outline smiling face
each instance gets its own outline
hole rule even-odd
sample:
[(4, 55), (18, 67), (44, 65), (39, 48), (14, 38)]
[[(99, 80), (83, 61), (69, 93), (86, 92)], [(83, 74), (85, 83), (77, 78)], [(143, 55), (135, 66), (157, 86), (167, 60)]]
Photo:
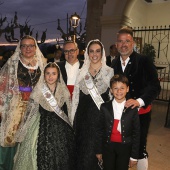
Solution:
[(117, 41), (116, 45), (117, 49), (121, 56), (122, 57), (125, 59), (129, 57), (133, 51), (134, 45), (133, 37), (129, 34), (127, 33), (120, 33), (122, 34), (118, 34)]
[(22, 55), (26, 58), (28, 59), (33, 57), (36, 53), (36, 48), (34, 39), (23, 39), (21, 42), (20, 48), (21, 50)]
[(102, 50), (100, 45), (98, 44), (91, 44), (88, 49), (89, 58), (92, 64), (96, 64), (101, 63), (102, 55)]
[(58, 78), (58, 70), (54, 67), (49, 67), (47, 68), (46, 69), (44, 74), (44, 78), (46, 82), (49, 86), (56, 86), (56, 85)]
[(79, 49), (76, 47), (75, 43), (68, 43), (64, 45), (64, 52), (66, 61), (70, 64), (73, 65), (78, 61), (77, 57), (79, 53)]
[(124, 101), (126, 97), (127, 92), (129, 91), (129, 87), (124, 83), (120, 82), (116, 82), (114, 83), (113, 83), (110, 90), (114, 97), (117, 102), (120, 103)]

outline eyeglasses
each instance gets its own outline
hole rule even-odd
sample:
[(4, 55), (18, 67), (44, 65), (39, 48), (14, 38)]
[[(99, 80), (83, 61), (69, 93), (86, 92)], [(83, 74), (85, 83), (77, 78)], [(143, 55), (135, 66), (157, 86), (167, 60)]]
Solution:
[(71, 49), (69, 50), (64, 50), (64, 54), (66, 55), (70, 54), (74, 54), (77, 49)]
[(36, 46), (31, 44), (29, 45), (24, 44), (20, 46), (22, 47), (21, 48), (25, 49), (30, 48), (28, 49), (32, 49)]
[(124, 40), (118, 40), (117, 43), (120, 44), (125, 44), (129, 45), (132, 41), (128, 40), (122, 41)]

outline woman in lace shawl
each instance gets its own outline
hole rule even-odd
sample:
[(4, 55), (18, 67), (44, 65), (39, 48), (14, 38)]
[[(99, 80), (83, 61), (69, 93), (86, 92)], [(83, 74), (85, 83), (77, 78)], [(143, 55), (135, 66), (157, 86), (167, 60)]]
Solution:
[(29, 97), (32, 90), (38, 81), (42, 70), (43, 70), (45, 59), (40, 51), (35, 39), (33, 37), (26, 35), (21, 40), (18, 44), (14, 54), (10, 57), (6, 63), (2, 68), (0, 72), (0, 115), (1, 119), (0, 128), (0, 169), (4, 169), (11, 170), (13, 163), (13, 157), (15, 153), (17, 140), (16, 139), (17, 134), (21, 126), (22, 121)]
[(105, 52), (104, 48), (102, 44), (99, 40), (93, 40), (88, 43), (85, 53), (85, 59), (84, 64), (78, 75), (76, 82), (75, 87), (73, 94), (72, 113), (72, 121), (74, 121), (73, 125), (75, 130), (76, 135), (77, 157), (78, 160), (77, 165), (77, 170), (97, 170), (101, 168), (99, 168), (97, 159), (95, 155), (95, 143), (96, 139), (95, 136), (96, 126), (100, 112), (99, 111), (101, 103), (105, 102), (105, 101), (109, 100), (109, 84), (110, 80), (113, 75), (113, 69), (107, 66), (106, 65), (106, 59)]
[(73, 129), (70, 122), (71, 106), (70, 108), (71, 102), (70, 94), (63, 80), (58, 66), (54, 63), (48, 63), (44, 71), (44, 79), (46, 80), (41, 79), (31, 94), (27, 109), (25, 116), (26, 121), (21, 131), (21, 141), (25, 133), (24, 131), (28, 128), (24, 141), (19, 145), (17, 153), (15, 159), (14, 166), (14, 170), (75, 170), (75, 160), (76, 156), (75, 147), (75, 141)]

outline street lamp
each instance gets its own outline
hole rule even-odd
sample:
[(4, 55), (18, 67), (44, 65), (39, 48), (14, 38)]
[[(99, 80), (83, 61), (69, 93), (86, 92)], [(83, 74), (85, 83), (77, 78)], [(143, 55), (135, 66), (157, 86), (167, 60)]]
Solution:
[(76, 29), (78, 26), (80, 21), (80, 17), (81, 16), (77, 15), (76, 11), (75, 14), (71, 15), (70, 20), (70, 24), (72, 28), (73, 26), (74, 32), (73, 38), (72, 38), (75, 43), (76, 39)]

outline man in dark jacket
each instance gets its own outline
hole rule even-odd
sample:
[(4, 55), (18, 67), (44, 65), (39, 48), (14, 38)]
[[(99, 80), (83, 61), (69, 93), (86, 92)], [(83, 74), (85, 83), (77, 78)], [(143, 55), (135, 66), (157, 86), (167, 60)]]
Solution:
[(63, 57), (63, 53), (61, 48), (57, 48), (59, 49), (55, 49), (54, 54), (54, 56), (53, 57), (48, 59), (47, 62), (59, 62), (65, 60)]
[(125, 106), (128, 107), (139, 107), (139, 112), (138, 110), (140, 121), (140, 131), (141, 133), (140, 142), (139, 161), (138, 159), (137, 169), (140, 170), (147, 170), (148, 168), (148, 154), (146, 150), (147, 136), (151, 118), (151, 104), (154, 99), (159, 95), (161, 89), (160, 86), (160, 82), (159, 82), (157, 73), (156, 68), (152, 62), (150, 61), (148, 57), (144, 56), (141, 55), (133, 51), (134, 46), (133, 33), (132, 29), (126, 27), (122, 27), (124, 28), (120, 29), (117, 35), (117, 41), (116, 45), (119, 53), (120, 53), (120, 56), (115, 59), (114, 62), (113, 66), (115, 75), (116, 74), (124, 74), (128, 78), (130, 85), (129, 94), (131, 99), (127, 101)]
[(113, 60), (118, 56), (118, 52), (116, 46), (116, 44), (112, 44), (109, 49), (110, 50), (110, 54), (107, 56), (106, 57), (106, 66), (107, 64), (110, 68), (111, 67)]
[(66, 61), (62, 61), (58, 63), (57, 63), (60, 68), (63, 78), (63, 79), (67, 86), (70, 92), (71, 97), (72, 97), (72, 93), (74, 89), (74, 86), (76, 78), (80, 68), (82, 67), (83, 63), (83, 61), (79, 61), (77, 57), (78, 57), (79, 51), (77, 44), (78, 43), (76, 43), (72, 41), (66, 41), (64, 44), (63, 48), (64, 52), (65, 58)]

